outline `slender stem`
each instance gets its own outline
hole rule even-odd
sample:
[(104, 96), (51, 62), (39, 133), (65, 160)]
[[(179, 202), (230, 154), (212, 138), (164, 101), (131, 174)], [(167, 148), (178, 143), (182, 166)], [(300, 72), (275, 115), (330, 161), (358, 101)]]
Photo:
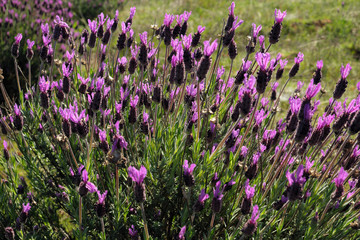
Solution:
[(118, 201), (119, 199), (119, 179), (118, 166), (116, 162), (115, 165), (115, 169), (116, 173), (115, 171), (116, 183), (116, 197)]
[(29, 88), (31, 91), (31, 62), (29, 59), (28, 64), (29, 67), (28, 68), (28, 78)]
[(146, 219), (144, 207), (143, 202), (140, 203), (141, 208), (142, 216), (144, 224), (144, 228), (146, 239), (147, 240), (149, 239), (148, 227)]
[(17, 82), (19, 94), (19, 98), (21, 94), (21, 89), (19, 77), (18, 70), (18, 65), (17, 60), (18, 59), (14, 58), (15, 70)]
[(104, 234), (106, 240), (105, 230), (104, 221), (103, 217), (100, 218), (102, 230), (102, 231)]
[(274, 105), (274, 109), (276, 109), (279, 103), (280, 99), (281, 96), (285, 88), (289, 81), (290, 81), (291, 77), (289, 77), (283, 86)]
[(79, 202), (79, 229), (81, 232), (82, 220), (82, 198), (80, 195)]
[(213, 227), (216, 213), (214, 212), (213, 212), (210, 224), (210, 229), (209, 229), (210, 231)]

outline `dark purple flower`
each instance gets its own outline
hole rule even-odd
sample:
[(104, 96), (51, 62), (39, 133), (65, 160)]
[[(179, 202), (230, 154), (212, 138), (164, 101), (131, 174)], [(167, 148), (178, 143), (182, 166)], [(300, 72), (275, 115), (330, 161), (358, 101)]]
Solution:
[(206, 194), (205, 189), (202, 189), (200, 194), (196, 203), (194, 204), (193, 209), (196, 212), (200, 212), (204, 207), (204, 205), (205, 201), (210, 197), (208, 196), (210, 195)]
[(259, 209), (258, 205), (255, 205), (253, 208), (253, 210), (251, 218), (247, 221), (242, 229), (242, 232), (247, 235), (251, 235), (254, 234), (257, 228), (257, 219), (258, 219), (260, 215), (259, 213)]
[(14, 58), (18, 58), (19, 56), (19, 46), (20, 42), (22, 39), (22, 34), (20, 33), (15, 36), (15, 41), (12, 46), (11, 49), (11, 53)]
[(306, 182), (306, 179), (303, 177), (304, 169), (303, 165), (299, 165), (298, 169), (297, 169), (296, 173), (290, 173), (288, 170), (286, 173), (286, 177), (288, 180), (287, 196), (290, 201), (294, 201), (301, 198), (302, 191), (302, 187), (305, 182)]
[(82, 173), (82, 182), (80, 182), (79, 189), (79, 193), (81, 197), (84, 197), (88, 192), (93, 193), (93, 192), (97, 192), (98, 189), (97, 188), (93, 183), (89, 181), (88, 174), (88, 173), (85, 168), (84, 170), (83, 168)]
[(213, 195), (212, 206), (211, 204), (212, 209), (215, 213), (220, 212), (222, 204), (222, 199), (224, 195), (222, 194), (223, 192), (223, 190), (220, 190), (221, 185), (221, 181), (217, 181), (216, 184), (215, 188), (213, 190)]
[(135, 194), (135, 200), (140, 203), (144, 201), (145, 201), (146, 197), (145, 192), (145, 185), (143, 182), (147, 174), (147, 171), (145, 167), (143, 166), (141, 166), (139, 170), (131, 166), (128, 169), (128, 174), (131, 179), (135, 182), (134, 190)]
[(348, 174), (344, 169), (342, 166), (341, 169), (339, 171), (338, 176), (332, 181), (335, 182), (336, 189), (332, 196), (332, 199), (337, 200), (343, 195), (344, 189), (344, 185), (343, 187), (344, 182), (348, 175)]
[(193, 174), (194, 168), (197, 166), (194, 163), (190, 165), (190, 167), (189, 168), (188, 160), (185, 160), (183, 166), (184, 173), (183, 174), (184, 179), (185, 183), (185, 185), (189, 187), (193, 186), (195, 182)]
[(6, 140), (4, 140), (3, 143), (4, 148), (3, 149), (4, 156), (5, 160), (9, 160), (10, 156), (9, 153), (9, 149), (8, 144)]
[(98, 196), (99, 200), (97, 201), (96, 210), (98, 217), (101, 218), (105, 215), (106, 211), (105, 204), (105, 199), (108, 192), (107, 190), (102, 194), (101, 195), (100, 191), (97, 191)]
[(23, 204), (22, 203), (23, 209), (22, 207), (22, 212), (20, 214), (19, 219), (21, 223), (25, 223), (27, 219), (29, 212), (31, 208), (30, 203), (25, 204), (27, 205)]

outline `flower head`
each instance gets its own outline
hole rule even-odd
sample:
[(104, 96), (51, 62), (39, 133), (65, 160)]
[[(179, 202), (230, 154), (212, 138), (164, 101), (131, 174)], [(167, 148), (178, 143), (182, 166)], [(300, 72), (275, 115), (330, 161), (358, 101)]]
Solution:
[(274, 16), (275, 14), (275, 21), (278, 23), (282, 23), (283, 20), (286, 16), (286, 10), (283, 12), (280, 11), (282, 10), (275, 9)]
[(254, 185), (254, 187), (251, 187), (249, 184), (249, 179), (247, 179), (247, 181), (245, 183), (245, 194), (247, 199), (250, 199), (254, 197), (255, 193), (255, 186), (257, 185)]
[(352, 69), (350, 65), (351, 64), (347, 64), (345, 68), (343, 65), (342, 65), (340, 69), (341, 74), (341, 78), (344, 79), (346, 79), (349, 74), (351, 69)]
[(199, 25), (197, 29), (198, 32), (196, 33), (200, 34), (204, 32), (205, 30), (205, 25), (204, 27), (200, 25)]
[(309, 100), (313, 98), (321, 89), (321, 85), (320, 83), (318, 84), (314, 84), (314, 82), (312, 78), (310, 82), (310, 83), (306, 91), (306, 98)]
[(222, 199), (224, 195), (221, 193), (224, 191), (220, 190), (221, 185), (221, 181), (218, 181), (216, 184), (214, 189), (213, 190), (213, 194), (215, 199), (219, 200), (223, 200)]
[(194, 169), (196, 166), (196, 164), (191, 164), (189, 168), (188, 160), (185, 160), (183, 166), (185, 176), (186, 175), (191, 175), (193, 173)]
[(27, 205), (23, 204), (22, 205), (23, 207), (22, 212), (26, 213), (27, 214), (30, 210), (31, 208), (30, 203), (25, 204)]
[(297, 56), (297, 57), (294, 58), (294, 62), (298, 64), (299, 64), (303, 61), (304, 57), (304, 54), (300, 52), (299, 52)]
[(260, 24), (257, 28), (255, 23), (252, 23), (253, 31), (252, 29), (253, 38), (256, 38), (261, 30), (262, 28), (262, 27)]
[(15, 43), (18, 44), (19, 44), (22, 39), (22, 34), (20, 33), (16, 35), (15, 38)]
[(97, 21), (96, 20), (92, 21), (89, 19), (88, 20), (88, 24), (90, 29), (92, 33), (96, 33), (97, 31)]
[(105, 201), (105, 199), (107, 195), (108, 191), (107, 190), (102, 194), (99, 192), (101, 191), (97, 191), (98, 196), (99, 200), (98, 199), (98, 204), (103, 204)]
[(296, 171), (296, 173), (291, 173), (288, 171), (287, 170), (286, 176), (287, 180), (288, 178), (289, 186), (291, 186), (295, 183), (299, 183), (301, 186), (304, 182), (305, 184), (306, 179), (304, 178), (303, 177), (304, 168), (303, 165), (300, 165)]
[(183, 226), (180, 231), (178, 235), (178, 239), (180, 240), (184, 240), (185, 238), (186, 226)]
[(143, 45), (144, 44), (146, 47), (147, 45), (147, 32), (146, 31), (141, 34), (139, 34), (140, 38), (140, 39)]
[(92, 183), (90, 182), (88, 177), (88, 173), (86, 169), (83, 169), (82, 172), (82, 177), (81, 177), (84, 184), (87, 190), (91, 193), (96, 192), (98, 190), (96, 186)]
[(264, 54), (259, 52), (257, 54), (256, 52), (255, 58), (260, 67), (260, 68), (262, 71), (266, 71), (268, 63), (270, 62), (270, 59), (271, 57), (269, 53), (264, 53)]
[(323, 67), (323, 60), (319, 60), (321, 61), (317, 61), (317, 66), (316, 64), (317, 68), (318, 69), (322, 69)]
[(168, 27), (170, 27), (171, 24), (175, 18), (175, 16), (170, 14), (165, 14), (165, 16), (163, 24)]
[(343, 184), (348, 175), (348, 174), (344, 169), (342, 166), (341, 169), (340, 169), (337, 177), (333, 180), (335, 183), (336, 187), (341, 187)]
[(208, 56), (208, 57), (212, 55), (212, 54), (216, 49), (218, 45), (217, 43), (217, 39), (215, 39), (210, 45), (210, 41), (204, 41), (204, 55)]
[(28, 49), (32, 49), (33, 45), (34, 47), (35, 41), (30, 41), (32, 40), (28, 39), (27, 40)]
[(135, 167), (130, 166), (128, 169), (128, 174), (131, 179), (135, 182), (139, 184), (142, 184), (147, 174), (147, 171), (145, 167), (143, 166), (142, 165), (138, 171)]

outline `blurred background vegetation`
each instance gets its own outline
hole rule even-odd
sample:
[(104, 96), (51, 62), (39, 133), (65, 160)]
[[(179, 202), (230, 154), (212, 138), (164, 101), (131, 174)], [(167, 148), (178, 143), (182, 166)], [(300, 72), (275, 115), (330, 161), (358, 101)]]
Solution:
[[(252, 23), (261, 24), (263, 28), (260, 34), (267, 36), (274, 21), (274, 9), (287, 10), (280, 42), (271, 48), (270, 53), (276, 55), (279, 51), (289, 62), (287, 69), (291, 67), (294, 58), (298, 52), (302, 52), (306, 55), (300, 71), (283, 96), (282, 101), (287, 101), (291, 89), (295, 89), (297, 81), (305, 81), (305, 87), (311, 78), (316, 65), (316, 61), (322, 59), (324, 62), (322, 87), (328, 92), (322, 99), (326, 99), (330, 96), (339, 77), (341, 64), (351, 63), (352, 70), (348, 78), (349, 84), (346, 96), (353, 97), (357, 95), (356, 84), (358, 80), (357, 76), (360, 68), (360, 44), (359, 40), (360, 18), (360, 1), (356, 0), (341, 1), (331, 0), (308, 1), (302, 0), (266, 0), (256, 1), (249, 0), (245, 1), (236, 1), (235, 14), (245, 21), (237, 31), (235, 36), (239, 54), (234, 63), (234, 75), (245, 54), (245, 47)], [(128, 1), (110, 0), (105, 3), (99, 0), (70, 0), (63, 3), (73, 14), (71, 22), (74, 27), (81, 31), (87, 24), (87, 18), (94, 19), (101, 11), (113, 18), (116, 9), (119, 9), (119, 18), (122, 22), (128, 17), (130, 7), (137, 7), (133, 27), (137, 37), (141, 31), (149, 31), (152, 24), (161, 25), (165, 13), (180, 14), (184, 11), (193, 11), (189, 21), (189, 32), (195, 32), (198, 25), (207, 26), (202, 39), (219, 37), (223, 23), (227, 18), (230, 1), (208, 0), (178, 0), (174, 1), (154, 0), (136, 0)], [(34, 20), (30, 12), (27, 22), (16, 23), (11, 26), (2, 24), (0, 46), (3, 50), (0, 59), (0, 67), (4, 68), (5, 82), (12, 97), (16, 97), (17, 92), (13, 70), (13, 63), (10, 53), (10, 47), (16, 34), (28, 30), (28, 23)], [(34, 29), (33, 33), (23, 37), (22, 46), (24, 55), (26, 47), (26, 38), (37, 39), (40, 45), (40, 39), (36, 37), (38, 30)], [(225, 66), (230, 66), (230, 60), (225, 56), (220, 63)], [(24, 57), (20, 66), (25, 67), (26, 61)], [(323, 100), (322, 106), (326, 105), (328, 100)], [(227, 55), (227, 51), (223, 51), (223, 55)]]

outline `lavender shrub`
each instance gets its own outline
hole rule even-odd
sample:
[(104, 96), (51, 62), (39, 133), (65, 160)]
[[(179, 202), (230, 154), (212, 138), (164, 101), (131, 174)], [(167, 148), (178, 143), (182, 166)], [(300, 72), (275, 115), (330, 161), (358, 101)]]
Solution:
[[(188, 33), (188, 22), (191, 12), (176, 15), (166, 14), (162, 25), (147, 32), (135, 34), (132, 28), (137, 8), (131, 8), (129, 17), (121, 21), (116, 11), (114, 19), (101, 13), (96, 20), (88, 20), (89, 26), (80, 33), (74, 31), (64, 18), (56, 16), (42, 32), (42, 39), (35, 42), (41, 47), (33, 52), (33, 42), (28, 39), (26, 47), (19, 36), (15, 37), (12, 53), (16, 61), (27, 47), (27, 59), (41, 58), (38, 83), (29, 80), (25, 87), (19, 86), (20, 97), (17, 105), (7, 100), (0, 121), (1, 129), (6, 138), (1, 159), (0, 212), (0, 235), (10, 239), (88, 239), (185, 239), (356, 239), (360, 238), (359, 205), (360, 199), (359, 140), (360, 98), (340, 100), (346, 91), (351, 65), (341, 66), (340, 76), (325, 112), (319, 109), (322, 69), (327, 65), (317, 61), (313, 78), (306, 83), (300, 82), (289, 98), (287, 109), (280, 109), (280, 99), (288, 83), (297, 80), (298, 73), (302, 71), (303, 54), (299, 53), (290, 69), (285, 67), (289, 61), (280, 54), (270, 54), (271, 45), (280, 44), (283, 23), (286, 19), (286, 11), (275, 10), (274, 23), (266, 39), (261, 25), (249, 24), (235, 16), (235, 3), (232, 3), (220, 39), (206, 40), (201, 35), (207, 28), (199, 26), (196, 33)], [(236, 40), (235, 29), (249, 27), (250, 40), (245, 47)], [(231, 66), (228, 70), (221, 66), (224, 48), (228, 49)], [(55, 50), (59, 39), (63, 39), (66, 51), (63, 57)], [(233, 59), (244, 57), (240, 66), (233, 65)], [(2, 75), (0, 75), (1, 92), (6, 96)], [(287, 112), (283, 119), (281, 112)]]

